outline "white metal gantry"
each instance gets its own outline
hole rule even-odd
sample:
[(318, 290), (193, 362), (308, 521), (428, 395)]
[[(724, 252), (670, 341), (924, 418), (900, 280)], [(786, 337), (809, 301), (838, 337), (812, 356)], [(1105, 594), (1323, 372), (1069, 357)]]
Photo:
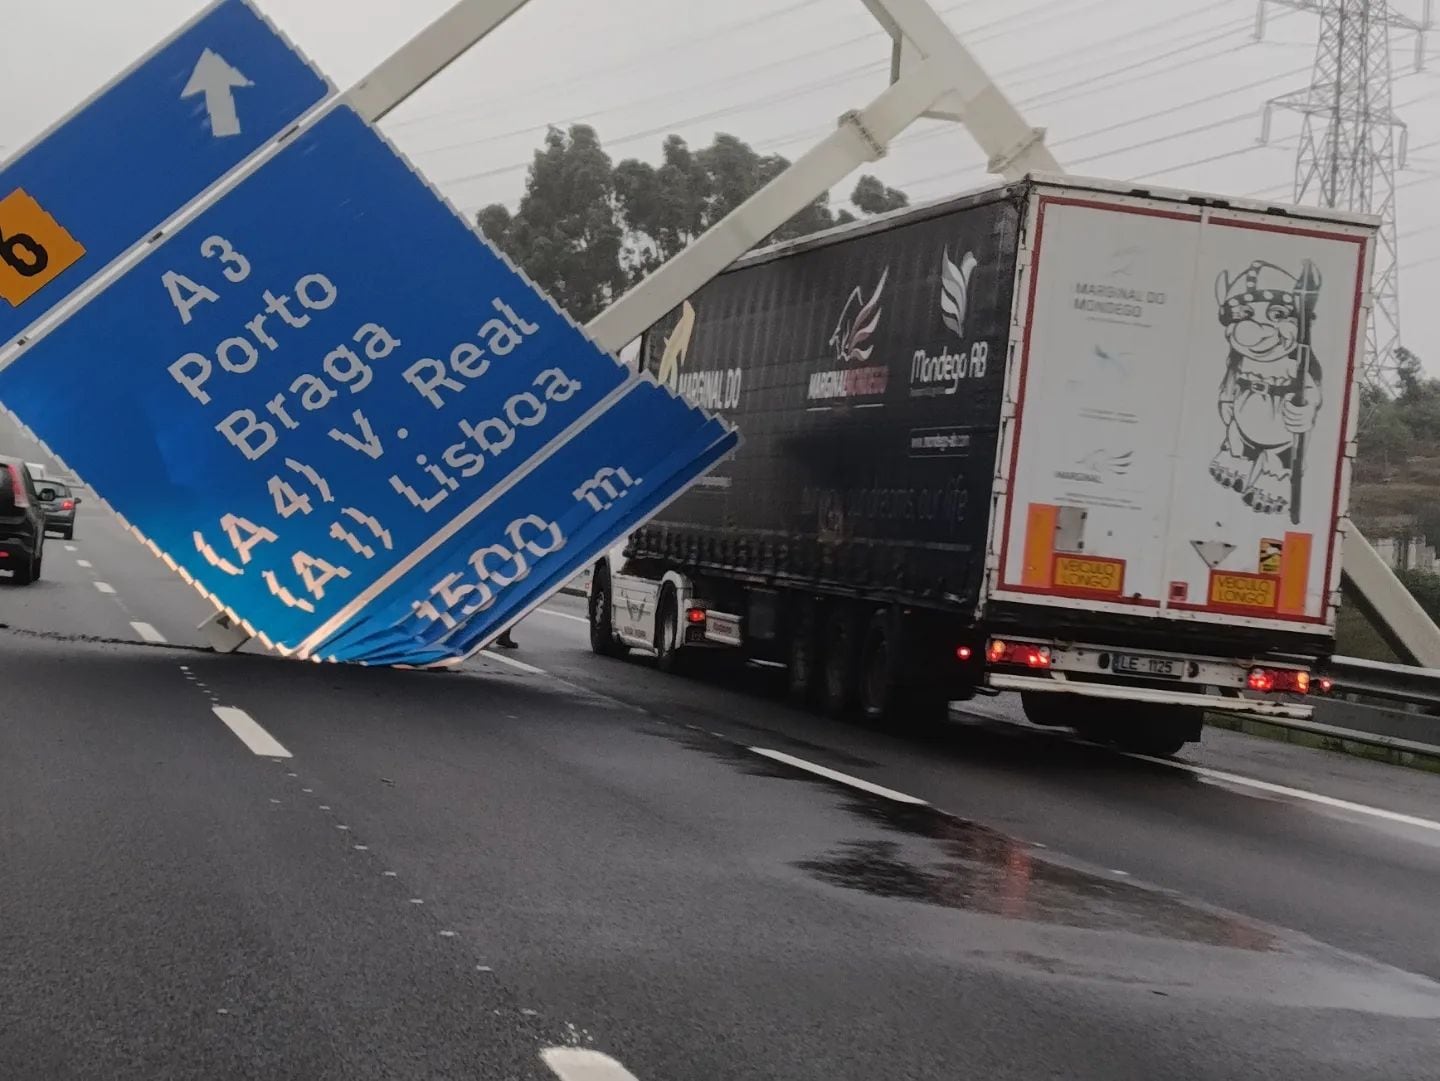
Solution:
[[(867, 104), (840, 116), (836, 130), (588, 324), (586, 329), (599, 346), (615, 354), (816, 198), (864, 164), (883, 157), (890, 142), (919, 118), (945, 119), (963, 125), (986, 155), (989, 171), (1005, 179), (1064, 171), (1045, 146), (1043, 129), (1031, 127), (927, 0), (861, 0), (892, 39), (891, 85)], [(370, 121), (379, 120), (521, 8), (529, 0), (460, 0), (347, 92), (347, 101)], [(1349, 527), (1343, 552), (1345, 575), (1364, 608), (1408, 661), (1440, 668), (1440, 632), (1363, 536)], [(234, 633), (221, 625), (209, 628), (217, 648), (238, 648)]]

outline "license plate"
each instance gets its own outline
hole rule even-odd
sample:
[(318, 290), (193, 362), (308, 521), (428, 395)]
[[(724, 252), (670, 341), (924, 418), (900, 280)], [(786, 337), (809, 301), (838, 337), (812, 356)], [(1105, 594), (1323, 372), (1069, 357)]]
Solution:
[(1112, 653), (1111, 670), (1118, 674), (1156, 678), (1175, 679), (1183, 679), (1185, 662), (1180, 659), (1121, 653)]

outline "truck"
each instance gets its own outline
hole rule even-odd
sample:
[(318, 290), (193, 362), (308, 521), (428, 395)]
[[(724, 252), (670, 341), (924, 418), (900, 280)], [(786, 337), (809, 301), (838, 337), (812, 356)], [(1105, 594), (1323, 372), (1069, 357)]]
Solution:
[(621, 353), (667, 387), (736, 424), (743, 440), (736, 452), (593, 565), (588, 604), (591, 648), (602, 655), (646, 654), (671, 671), (721, 651), (784, 670), (790, 696), (829, 713), (900, 724), (923, 722), (973, 695), (1019, 692), (1027, 718), (1144, 754), (1171, 754), (1200, 737), (1206, 711), (1308, 718), (1334, 644), (1343, 539), (1358, 409), (1357, 358), (1366, 345), (1370, 271), (1378, 223), (1370, 216), (1056, 175), (1032, 175), (750, 252), (709, 282)]

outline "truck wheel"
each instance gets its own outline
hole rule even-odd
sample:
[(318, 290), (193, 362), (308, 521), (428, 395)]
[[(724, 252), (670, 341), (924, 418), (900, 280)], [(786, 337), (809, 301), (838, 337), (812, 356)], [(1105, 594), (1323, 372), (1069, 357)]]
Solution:
[(807, 601), (796, 606), (789, 635), (787, 673), (787, 695), (792, 703), (799, 706), (814, 705), (821, 685), (821, 653), (817, 628), (816, 604)]
[(622, 657), (629, 653), (629, 647), (619, 640), (614, 631), (612, 602), (610, 596), (610, 582), (608, 569), (597, 568), (593, 575), (589, 599), (589, 635), (592, 652), (605, 657)]
[(678, 600), (674, 587), (668, 585), (663, 588), (657, 616), (655, 644), (657, 666), (662, 672), (673, 673), (678, 672), (684, 659), (681, 645)]
[(849, 715), (854, 707), (859, 691), (858, 658), (859, 646), (855, 612), (849, 605), (838, 604), (831, 607), (826, 626), (824, 666), (824, 676), (821, 689), (821, 704), (826, 714), (837, 718)]
[(1170, 757), (1177, 753), (1189, 742), (1198, 742), (1202, 737), (1204, 712), (1196, 706), (1139, 706), (1119, 722), (1113, 736), (1115, 744), (1124, 751), (1155, 757)]
[(873, 614), (867, 627), (861, 651), (859, 687), (859, 702), (862, 715), (869, 721), (880, 722), (890, 719), (902, 697), (896, 680), (897, 654), (891, 630), (889, 613), (882, 609)]

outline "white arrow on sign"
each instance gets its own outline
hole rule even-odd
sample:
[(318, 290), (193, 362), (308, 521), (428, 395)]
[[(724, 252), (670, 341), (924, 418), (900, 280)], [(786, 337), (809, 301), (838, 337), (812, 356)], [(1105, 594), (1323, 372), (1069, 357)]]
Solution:
[(181, 95), (182, 99), (203, 93), (213, 136), (220, 137), (238, 135), (241, 130), (233, 93), (235, 88), (250, 87), (254, 84), (219, 55), (207, 48), (202, 53)]
[(1192, 541), (1191, 544), (1197, 553), (1210, 569), (1215, 569), (1235, 549), (1235, 545), (1222, 541)]

